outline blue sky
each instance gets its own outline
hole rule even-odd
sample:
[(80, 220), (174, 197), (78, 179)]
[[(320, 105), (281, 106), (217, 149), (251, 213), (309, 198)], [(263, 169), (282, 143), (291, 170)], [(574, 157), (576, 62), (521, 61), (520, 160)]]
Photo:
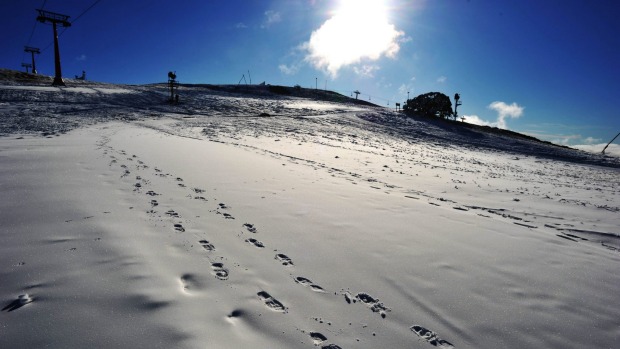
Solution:
[(133, 84), (165, 81), (168, 70), (175, 70), (181, 82), (235, 84), (250, 71), (252, 82), (326, 88), (350, 95), (353, 90), (362, 91), (360, 97), (386, 106), (405, 101), (409, 90), (410, 97), (437, 90), (451, 96), (460, 92), (463, 103), (458, 112), (471, 122), (502, 127), (566, 145), (596, 145), (607, 142), (620, 131), (619, 98), (620, 64), (620, 4), (613, 0), (515, 1), (446, 0), (427, 1), (381, 0), (237, 0), (219, 1), (185, 0), (178, 1), (142, 0), (22, 0), (1, 2), (0, 8), (3, 37), (0, 43), (0, 67), (21, 70), (21, 63), (31, 61), (22, 48), (27, 44), (44, 50), (36, 59), (39, 72), (53, 76), (52, 26), (35, 22), (37, 7), (69, 15), (73, 25), (60, 36), (63, 76), (79, 75), (85, 69), (89, 80)]

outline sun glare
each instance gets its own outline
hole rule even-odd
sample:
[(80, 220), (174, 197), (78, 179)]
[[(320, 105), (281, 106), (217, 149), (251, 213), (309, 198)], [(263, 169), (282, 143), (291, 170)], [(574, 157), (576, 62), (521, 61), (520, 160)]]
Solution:
[(340, 68), (347, 65), (358, 63), (363, 59), (376, 60), (382, 56), (393, 57), (399, 50), (397, 39), (405, 33), (396, 29), (394, 25), (389, 23), (388, 14), (388, 7), (385, 1), (371, 0), (356, 1), (352, 0), (341, 0), (332, 17), (325, 22), (319, 29), (313, 32), (310, 41), (305, 44), (310, 54), (307, 59), (318, 68), (327, 70), (332, 76), (336, 76)]

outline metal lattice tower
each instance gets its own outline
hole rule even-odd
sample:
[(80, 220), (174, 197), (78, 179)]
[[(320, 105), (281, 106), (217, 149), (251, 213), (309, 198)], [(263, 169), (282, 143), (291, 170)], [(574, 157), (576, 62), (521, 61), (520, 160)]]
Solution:
[(64, 27), (69, 27), (72, 25), (68, 20), (69, 16), (64, 15), (39, 9), (37, 10), (39, 14), (37, 18), (38, 21), (43, 23), (48, 22), (52, 23), (53, 29), (54, 41), (55, 63), (55, 76), (53, 81), (52, 86), (66, 86), (62, 78), (58, 40), (57, 24), (60, 24)]
[(31, 53), (32, 59), (32, 72), (33, 74), (37, 74), (36, 66), (35, 63), (35, 54), (40, 54), (40, 52), (39, 48), (29, 47), (30, 46), (25, 46), (24, 51), (27, 52)]

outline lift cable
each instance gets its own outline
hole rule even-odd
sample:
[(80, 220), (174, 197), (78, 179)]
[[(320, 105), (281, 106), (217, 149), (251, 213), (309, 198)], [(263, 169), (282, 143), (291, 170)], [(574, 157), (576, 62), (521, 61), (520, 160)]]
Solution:
[[(29, 37), (25, 46), (27, 47), (30, 46), (30, 43), (34, 34), (38, 22), (36, 19), (32, 28), (31, 33)], [(47, 1), (48, 0), (44, 0), (43, 3), (40, 8), (43, 10)], [(22, 57), (22, 61), (23, 63), (24, 59), (26, 53), (24, 50)]]
[(81, 17), (91, 9), (98, 4), (101, 0), (96, 0), (96, 1), (79, 15), (70, 23), (73, 24)]
[[(72, 21), (70, 23), (72, 24), (76, 22), (76, 21), (90, 10), (100, 2), (102, 0), (97, 0), (87, 8), (81, 13)], [(49, 44), (43, 49), (40, 51), (43, 52), (45, 51), (53, 45), (53, 42), (52, 42)], [(60, 33), (59, 32), (58, 37), (62, 36), (62, 34), (66, 31), (67, 27), (64, 27)]]

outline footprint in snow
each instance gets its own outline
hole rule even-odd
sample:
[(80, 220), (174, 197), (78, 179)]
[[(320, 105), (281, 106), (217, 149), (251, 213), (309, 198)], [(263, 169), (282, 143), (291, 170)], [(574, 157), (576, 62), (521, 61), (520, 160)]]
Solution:
[(20, 308), (34, 301), (34, 298), (27, 294), (22, 294), (24, 295), (19, 295), (17, 299), (15, 299), (7, 304), (2, 310), (2, 311), (11, 312)]
[(391, 309), (387, 307), (381, 302), (380, 302), (378, 298), (375, 298), (368, 294), (363, 292), (358, 293), (354, 298), (348, 291), (343, 293), (345, 298), (346, 302), (350, 304), (359, 301), (369, 307), (372, 311), (380, 314), (382, 318), (386, 318), (386, 313), (391, 311)]
[(306, 287), (310, 287), (313, 291), (318, 292), (325, 292), (323, 288), (315, 284), (310, 280), (304, 277), (294, 277), (295, 282), (302, 285)]
[(257, 293), (257, 294), (262, 301), (264, 302), (267, 307), (275, 311), (282, 312), (286, 312), (286, 307), (280, 302), (276, 299), (274, 298), (268, 293), (264, 291), (261, 291)]
[(244, 223), (243, 225), (249, 232), (253, 233), (257, 233), (257, 231), (256, 227), (252, 224), (248, 223)]
[(250, 238), (245, 240), (247, 242), (250, 244), (251, 244), (258, 248), (263, 248), (265, 247), (263, 243), (262, 242), (257, 240), (253, 238)]
[(209, 242), (210, 241), (204, 240), (200, 240), (199, 242), (202, 246), (202, 247), (208, 251), (214, 251), (215, 249), (214, 245)]
[(328, 339), (322, 334), (318, 332), (310, 332), (309, 334), (313, 341), (316, 346), (320, 345)]
[(276, 254), (275, 259), (280, 261), (282, 264), (286, 266), (293, 265), (291, 258), (284, 254)]
[(178, 218), (181, 216), (178, 213), (171, 209), (172, 210), (169, 210), (165, 213), (169, 216)]
[(227, 280), (229, 276), (229, 274), (228, 269), (224, 268), (223, 263), (215, 262), (211, 264), (211, 267), (216, 278), (220, 280)]
[(430, 330), (418, 325), (414, 325), (410, 327), (410, 330), (416, 334), (416, 335), (430, 343), (431, 345), (436, 346), (442, 348), (454, 348), (454, 346), (449, 342), (438, 337), (436, 333)]

